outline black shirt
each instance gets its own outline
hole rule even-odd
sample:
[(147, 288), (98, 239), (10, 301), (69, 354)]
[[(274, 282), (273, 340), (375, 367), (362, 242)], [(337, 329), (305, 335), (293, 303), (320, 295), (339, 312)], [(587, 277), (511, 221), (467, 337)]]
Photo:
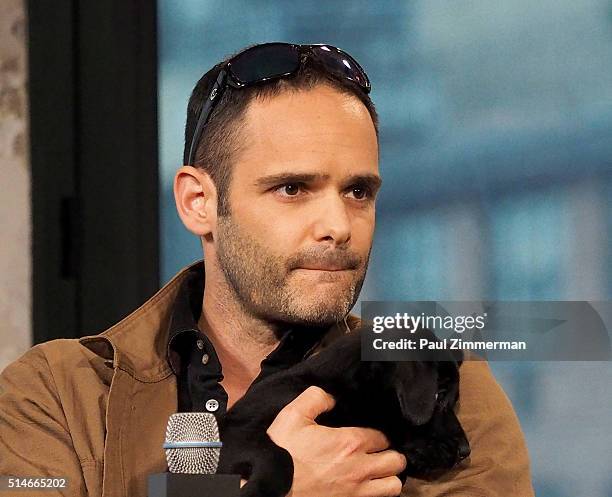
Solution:
[[(168, 351), (168, 360), (173, 371), (177, 376), (178, 412), (192, 411), (213, 413), (218, 417), (223, 415), (227, 409), (228, 394), (220, 383), (223, 379), (222, 367), (212, 343), (198, 327), (198, 321), (201, 313), (204, 287), (204, 264), (199, 264), (192, 267), (178, 291), (172, 310), (169, 334)], [(325, 334), (328, 328), (311, 328), (295, 326), (282, 332), (279, 344), (261, 363), (261, 371), (253, 383), (254, 384), (272, 373), (285, 369), (303, 360), (314, 350)]]

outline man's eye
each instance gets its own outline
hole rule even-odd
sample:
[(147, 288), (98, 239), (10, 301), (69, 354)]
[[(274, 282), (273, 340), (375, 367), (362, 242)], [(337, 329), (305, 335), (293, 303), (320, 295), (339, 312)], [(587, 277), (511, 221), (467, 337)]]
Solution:
[(276, 190), (280, 193), (285, 196), (295, 196), (299, 194), (301, 187), (302, 186), (298, 183), (288, 183), (278, 187)]
[(358, 200), (362, 200), (367, 198), (370, 197), (370, 191), (367, 187), (358, 185), (358, 186), (351, 187), (350, 192), (354, 198)]

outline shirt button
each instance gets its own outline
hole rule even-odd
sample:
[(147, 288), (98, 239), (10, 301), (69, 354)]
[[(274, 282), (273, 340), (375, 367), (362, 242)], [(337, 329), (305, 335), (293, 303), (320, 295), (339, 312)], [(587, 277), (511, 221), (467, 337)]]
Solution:
[(202, 364), (206, 365), (209, 361), (209, 355), (204, 353), (201, 360)]
[(217, 400), (213, 399), (208, 399), (205, 405), (207, 411), (213, 412), (217, 410), (219, 406), (219, 404)]
[(199, 339), (198, 339), (196, 343), (198, 349), (201, 350), (204, 348), (204, 344), (203, 340)]

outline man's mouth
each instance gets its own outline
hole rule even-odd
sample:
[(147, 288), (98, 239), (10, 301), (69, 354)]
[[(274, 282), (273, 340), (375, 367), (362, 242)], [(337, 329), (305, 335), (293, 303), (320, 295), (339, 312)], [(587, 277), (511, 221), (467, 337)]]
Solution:
[(353, 270), (353, 267), (342, 266), (329, 264), (329, 265), (323, 264), (325, 265), (320, 265), (304, 266), (296, 268), (297, 269), (316, 271), (324, 271), (331, 272), (342, 271), (346, 271)]
[(303, 270), (307, 275), (309, 272), (316, 273), (337, 273), (339, 274), (357, 271), (361, 266), (361, 259), (355, 254), (348, 252), (338, 252), (330, 253), (327, 252), (319, 254), (312, 253), (307, 255), (293, 257), (288, 262), (289, 270)]

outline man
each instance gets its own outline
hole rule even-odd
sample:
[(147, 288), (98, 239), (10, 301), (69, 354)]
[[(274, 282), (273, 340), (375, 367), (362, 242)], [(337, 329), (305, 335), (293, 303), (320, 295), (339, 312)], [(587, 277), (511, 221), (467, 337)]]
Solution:
[[(196, 84), (188, 109), (184, 165), (176, 174), (174, 187), (177, 210), (185, 226), (201, 239), (206, 261), (183, 270), (142, 307), (103, 334), (76, 340), (59, 340), (35, 347), (2, 372), (0, 406), (2, 410), (0, 474), (68, 476), (66, 495), (146, 496), (146, 476), (166, 469), (161, 445), (168, 416), (175, 411), (209, 411), (221, 416), (259, 379), (307, 358), (359, 322), (349, 312), (358, 297), (366, 272), (375, 224), (375, 196), (380, 185), (376, 112), (368, 96), (369, 82), (361, 67), (347, 54), (331, 46), (303, 46), (269, 44), (252, 47), (215, 66)], [(483, 361), (462, 365), (459, 416), (472, 446), (472, 457), (440, 480), (432, 482), (409, 480), (402, 491), (397, 475), (405, 467), (405, 457), (390, 449), (384, 435), (373, 430), (350, 427), (334, 429), (315, 424), (316, 415), (332, 408), (335, 400), (323, 391), (312, 386), (282, 411), (267, 431), (273, 441), (288, 450), (295, 463), (292, 497), (335, 496), (445, 495), (462, 496), (532, 496), (526, 448), (513, 409)]]

